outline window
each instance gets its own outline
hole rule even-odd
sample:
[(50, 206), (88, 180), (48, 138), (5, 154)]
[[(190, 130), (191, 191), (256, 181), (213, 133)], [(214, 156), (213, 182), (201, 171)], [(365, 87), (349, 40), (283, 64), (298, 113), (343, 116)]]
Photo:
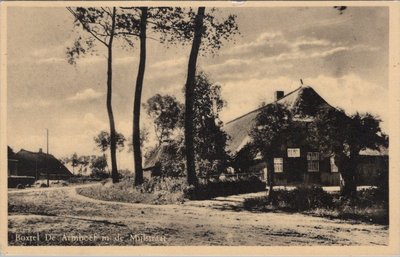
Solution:
[(295, 158), (300, 157), (300, 149), (298, 148), (288, 148), (287, 151), (288, 157), (291, 158)]
[(317, 152), (308, 152), (307, 155), (307, 162), (308, 172), (319, 172), (319, 153)]
[(274, 158), (274, 172), (277, 173), (282, 173), (283, 171), (283, 158)]

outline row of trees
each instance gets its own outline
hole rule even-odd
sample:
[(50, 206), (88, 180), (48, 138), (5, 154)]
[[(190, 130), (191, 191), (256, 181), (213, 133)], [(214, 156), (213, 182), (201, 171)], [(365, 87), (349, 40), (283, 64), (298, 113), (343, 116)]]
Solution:
[(115, 40), (121, 41), (131, 49), (135, 44), (136, 40), (139, 40), (140, 50), (140, 56), (134, 95), (133, 114), (132, 142), (135, 167), (135, 186), (143, 183), (142, 156), (140, 142), (140, 118), (141, 96), (145, 72), (146, 58), (146, 44), (148, 32), (153, 32), (155, 39), (164, 44), (186, 44), (192, 42), (188, 64), (187, 79), (185, 86), (185, 117), (184, 121), (185, 133), (185, 151), (188, 183), (194, 186), (197, 182), (195, 168), (194, 119), (194, 102), (193, 97), (195, 82), (197, 59), (200, 50), (213, 52), (222, 46), (222, 42), (231, 39), (231, 36), (237, 33), (236, 16), (231, 15), (220, 21), (216, 18), (215, 9), (210, 9), (209, 13), (205, 13), (205, 7), (199, 7), (196, 14), (192, 9), (161, 7), (154, 8), (146, 7), (115, 7), (85, 8), (66, 8), (75, 18), (75, 25), (81, 32), (72, 47), (67, 48), (67, 56), (69, 63), (74, 64), (77, 58), (93, 53), (97, 44), (105, 47), (107, 63), (107, 100), (106, 104), (109, 121), (110, 133), (110, 150), (112, 177), (114, 183), (118, 181), (118, 177), (116, 157), (117, 135), (112, 106), (112, 76), (113, 72), (112, 57)]
[(107, 159), (106, 155), (99, 156), (93, 155), (85, 155), (79, 156), (76, 152), (70, 156), (64, 157), (59, 160), (65, 165), (71, 165), (73, 169), (73, 174), (83, 176), (81, 175), (86, 175), (90, 172), (90, 176), (104, 178), (109, 176), (109, 172), (107, 170), (108, 165), (107, 164)]

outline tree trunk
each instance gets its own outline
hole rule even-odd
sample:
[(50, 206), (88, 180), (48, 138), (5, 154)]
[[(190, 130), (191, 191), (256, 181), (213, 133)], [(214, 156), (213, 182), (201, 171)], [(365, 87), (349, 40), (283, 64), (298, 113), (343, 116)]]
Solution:
[(194, 126), (193, 122), (194, 114), (194, 88), (196, 72), (197, 59), (200, 46), (203, 29), (203, 24), (205, 9), (205, 7), (199, 7), (198, 10), (195, 21), (195, 30), (194, 37), (189, 59), (188, 65), (188, 69), (186, 85), (185, 90), (185, 119), (184, 123), (185, 127), (185, 138), (186, 150), (185, 150), (187, 166), (187, 181), (189, 185), (194, 185), (196, 186), (198, 182), (195, 169), (195, 163), (194, 140)]
[(274, 172), (273, 166), (272, 164), (272, 160), (267, 160), (267, 164), (268, 180), (268, 185), (267, 198), (270, 203), (274, 200), (274, 193), (273, 188), (275, 183)]
[(114, 117), (112, 107), (112, 46), (114, 34), (115, 26), (115, 15), (116, 9), (114, 6), (113, 11), (112, 22), (112, 26), (110, 38), (108, 46), (108, 54), (107, 59), (108, 63), (107, 68), (107, 110), (109, 119), (110, 133), (110, 150), (111, 164), (112, 168), (111, 171), (112, 179), (113, 183), (117, 183), (119, 180), (117, 165), (116, 156), (116, 134)]
[(140, 118), (141, 98), (144, 76), (145, 71), (146, 55), (146, 31), (147, 17), (148, 7), (141, 7), (140, 36), (140, 58), (137, 77), (136, 84), (134, 99), (133, 120), (133, 132), (132, 139), (135, 170), (135, 185), (139, 185), (143, 183), (143, 179), (142, 158), (140, 140)]
[(356, 158), (351, 158), (347, 161), (346, 165), (342, 165), (345, 167), (341, 167), (340, 172), (341, 170), (341, 175), (343, 180), (341, 184), (340, 185), (340, 192), (342, 196), (350, 198), (351, 197), (355, 197), (357, 194), (357, 181), (356, 174), (357, 162)]

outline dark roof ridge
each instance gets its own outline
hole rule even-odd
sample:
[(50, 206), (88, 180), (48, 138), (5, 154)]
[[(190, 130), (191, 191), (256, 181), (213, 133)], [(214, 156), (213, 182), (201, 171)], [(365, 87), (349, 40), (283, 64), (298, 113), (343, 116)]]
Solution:
[[(266, 106), (267, 105), (260, 107), (256, 109), (242, 115), (234, 119), (227, 122), (226, 125), (227, 125), (246, 116), (254, 112), (256, 112), (260, 110)], [(309, 86), (303, 86), (303, 85), (298, 88), (292, 91), (285, 95), (281, 98), (270, 103), (269, 104), (275, 103), (285, 98), (295, 92), (301, 89), (302, 88), (312, 88)]]
[(31, 154), (42, 154), (51, 156), (55, 157), (53, 155), (49, 153), (50, 154), (48, 154), (44, 152), (37, 152), (31, 151), (21, 148), (19, 152), (15, 153), (17, 154), (22, 151), (27, 152)]

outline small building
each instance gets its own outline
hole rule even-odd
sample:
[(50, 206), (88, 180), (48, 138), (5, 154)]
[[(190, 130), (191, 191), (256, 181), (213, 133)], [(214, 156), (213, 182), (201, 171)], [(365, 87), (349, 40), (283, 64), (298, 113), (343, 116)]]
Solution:
[(159, 146), (154, 149), (144, 161), (143, 170), (143, 176), (148, 179), (155, 176), (160, 176), (161, 163), (160, 162), (161, 158), (165, 151), (166, 146), (167, 148), (167, 143), (164, 142)]
[(10, 148), (12, 147), (7, 146), (8, 150), (8, 169), (8, 176), (10, 176), (12, 174), (16, 174), (18, 169), (18, 159), (17, 161), (14, 151)]
[[(291, 145), (289, 141), (287, 144), (282, 146), (282, 150), (280, 156), (274, 156), (274, 160), (273, 166), (275, 174), (275, 185), (318, 184), (328, 186), (336, 186), (340, 185), (340, 175), (334, 161), (333, 156), (325, 156), (308, 145)], [(253, 160), (240, 160), (245, 158), (248, 144), (251, 140), (249, 134), (255, 123), (256, 116), (265, 107), (261, 107), (237, 118), (227, 123), (225, 129), (231, 139), (228, 145), (228, 150), (236, 157), (235, 162), (249, 165), (240, 168), (248, 172), (259, 172), (261, 179), (267, 180), (267, 164), (261, 159), (259, 154)], [(285, 95), (283, 91), (277, 91), (275, 94), (275, 100), (272, 104), (278, 103), (286, 106), (292, 113), (294, 117), (301, 117), (295, 122), (311, 122), (315, 116), (320, 110), (324, 109), (335, 108), (330, 105), (312, 88), (308, 86), (302, 86), (297, 89)], [(382, 149), (379, 151), (373, 151), (369, 149), (360, 152), (361, 160), (357, 168), (357, 173), (359, 184), (364, 185), (374, 185), (377, 181), (379, 174), (388, 173), (388, 158), (387, 149)]]
[(71, 172), (57, 159), (53, 155), (44, 153), (40, 148), (38, 152), (33, 152), (22, 149), (17, 153), (16, 153), (11, 161), (9, 159), (9, 165), (13, 162), (17, 163), (13, 166), (9, 166), (9, 176), (27, 176), (34, 177), (37, 179), (47, 179), (47, 178), (55, 180), (68, 179), (73, 176)]

